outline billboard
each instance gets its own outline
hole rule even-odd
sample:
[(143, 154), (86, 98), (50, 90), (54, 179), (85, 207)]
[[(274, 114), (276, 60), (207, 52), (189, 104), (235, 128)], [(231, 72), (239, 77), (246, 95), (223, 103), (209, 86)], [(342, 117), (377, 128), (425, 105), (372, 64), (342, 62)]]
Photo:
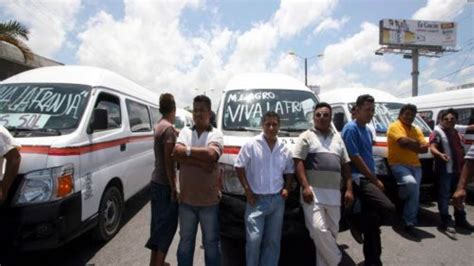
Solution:
[(456, 23), (452, 22), (428, 21), (397, 19), (384, 19), (379, 22), (380, 37), (379, 41), (381, 45), (413, 46), (433, 46), (452, 47), (456, 46), (456, 33), (457, 27)]

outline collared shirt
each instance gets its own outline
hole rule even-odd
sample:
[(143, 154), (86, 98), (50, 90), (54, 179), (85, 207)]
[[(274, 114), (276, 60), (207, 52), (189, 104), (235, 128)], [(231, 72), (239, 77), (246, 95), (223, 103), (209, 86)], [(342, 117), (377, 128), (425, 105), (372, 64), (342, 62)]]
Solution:
[(4, 167), (4, 156), (11, 150), (15, 148), (20, 148), (20, 145), (13, 137), (5, 127), (0, 125), (0, 180), (3, 180), (3, 175), (5, 170)]
[[(375, 163), (373, 157), (372, 145), (373, 139), (371, 132), (366, 126), (359, 126), (355, 120), (346, 124), (343, 129), (342, 134), (343, 139), (348, 152), (349, 156), (360, 156), (371, 172), (375, 175)], [(359, 182), (359, 178), (363, 176), (359, 169), (355, 165), (351, 164), (351, 169), (353, 180), (357, 183)]]
[(435, 157), (435, 170), (450, 173), (460, 173), (462, 168), (463, 162), (464, 149), (461, 142), (461, 138), (458, 131), (455, 128), (451, 130), (444, 129), (441, 125), (437, 125), (431, 133), (429, 139), (430, 144), (436, 143), (439, 151), (446, 154), (449, 158), (448, 162)]
[(409, 127), (405, 125), (398, 119), (395, 122), (391, 123), (387, 131), (388, 157), (388, 161), (390, 165), (401, 164), (413, 166), (417, 167), (421, 165), (417, 153), (408, 149), (403, 148), (398, 144), (398, 140), (403, 137), (411, 138), (416, 140), (422, 144), (426, 144), (427, 142), (424, 137), (421, 129), (413, 125)]
[(309, 183), (312, 187), (314, 192), (314, 201), (318, 203), (334, 206), (340, 206), (341, 202), (341, 165), (350, 162), (350, 160), (342, 138), (332, 130), (327, 134), (322, 133), (316, 129), (311, 129), (304, 132), (299, 136), (294, 149), (294, 153), (293, 157), (304, 160), (306, 174)]
[(247, 180), (253, 193), (265, 195), (266, 194), (274, 194), (280, 192), (284, 185), (284, 179), (283, 174), (290, 174), (294, 173), (294, 165), (290, 151), (287, 146), (278, 139), (271, 151), (262, 133), (253, 138), (248, 142), (243, 145), (234, 164), (235, 167), (241, 168), (245, 168)]
[[(180, 201), (193, 206), (209, 206), (217, 204), (219, 201), (219, 170), (217, 166), (212, 172), (207, 172), (199, 167), (187, 164), (181, 164), (180, 167), (179, 179), (180, 189)], [(198, 137), (197, 130), (186, 127), (180, 131), (177, 141), (177, 144), (194, 147), (210, 147), (216, 150), (219, 158), (223, 150), (223, 136), (221, 132), (216, 129), (211, 127), (210, 130), (202, 132)]]

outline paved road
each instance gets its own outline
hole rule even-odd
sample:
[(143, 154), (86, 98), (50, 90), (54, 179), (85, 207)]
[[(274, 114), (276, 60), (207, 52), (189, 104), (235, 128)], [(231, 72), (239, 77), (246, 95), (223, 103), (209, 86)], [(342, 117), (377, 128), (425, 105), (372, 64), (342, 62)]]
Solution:
[[(143, 247), (149, 235), (150, 205), (147, 199), (147, 189), (127, 203), (126, 222), (117, 236), (106, 244), (98, 244), (94, 242), (86, 235), (79, 238), (62, 248), (56, 250), (44, 252), (1, 254), (0, 259), (0, 265), (135, 265), (147, 265), (149, 260), (149, 251)], [(423, 205), (420, 214), (420, 234), (423, 238), (419, 242), (408, 239), (397, 227), (382, 227), (383, 261), (385, 265), (473, 265), (474, 257), (474, 233), (460, 232), (457, 240), (452, 240), (437, 230), (438, 217), (435, 203), (431, 205)], [(363, 261), (362, 247), (353, 240), (349, 232), (340, 232), (338, 242), (344, 254), (344, 265), (355, 265)], [(178, 237), (176, 236), (170, 249), (168, 261), (173, 265), (177, 265), (176, 260), (176, 253), (178, 241)], [(204, 265), (204, 256), (203, 251), (198, 244), (195, 253), (195, 265)], [(242, 253), (232, 247), (232, 261), (238, 261)], [(474, 206), (467, 206), (468, 217), (474, 222)], [(300, 249), (296, 244), (289, 248)], [(196, 242), (201, 243), (200, 236)], [(287, 248), (282, 252), (289, 252)]]

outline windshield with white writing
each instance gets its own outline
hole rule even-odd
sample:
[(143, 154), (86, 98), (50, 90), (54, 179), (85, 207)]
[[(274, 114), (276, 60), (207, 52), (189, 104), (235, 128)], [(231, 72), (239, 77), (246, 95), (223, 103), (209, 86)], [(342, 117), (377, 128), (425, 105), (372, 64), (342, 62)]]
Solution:
[(223, 114), (222, 121), (224, 130), (233, 131), (261, 131), (261, 118), (267, 111), (275, 111), (280, 117), (280, 131), (297, 132), (304, 131), (312, 126), (312, 110), (317, 103), (317, 99), (313, 93), (306, 91), (286, 90), (264, 89), (255, 89), (253, 90), (242, 90), (230, 91), (226, 96), (224, 100)]
[[(385, 136), (388, 128), (390, 124), (398, 119), (399, 112), (401, 108), (404, 104), (400, 103), (388, 102), (376, 102), (375, 107), (375, 112), (372, 121), (376, 130), (378, 136)], [(429, 136), (431, 130), (421, 117), (417, 115), (412, 125), (419, 127), (422, 131), (424, 136)], [(353, 104), (356, 103), (349, 104), (349, 110)]]
[(28, 136), (32, 135), (31, 132), (36, 132), (36, 135), (43, 135), (48, 134), (59, 135), (71, 132), (77, 127), (82, 116), (90, 95), (90, 87), (82, 85), (62, 84), (0, 84), (0, 123), (11, 131), (26, 132), (30, 132)]

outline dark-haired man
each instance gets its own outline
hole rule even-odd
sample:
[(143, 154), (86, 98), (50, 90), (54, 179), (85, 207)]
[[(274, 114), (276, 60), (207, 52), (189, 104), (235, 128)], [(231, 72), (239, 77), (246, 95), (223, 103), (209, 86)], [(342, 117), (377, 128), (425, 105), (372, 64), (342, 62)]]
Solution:
[(417, 109), (415, 105), (407, 104), (400, 109), (398, 119), (389, 125), (387, 132), (388, 156), (388, 162), (399, 187), (399, 197), (404, 201), (402, 217), (406, 232), (415, 238), (419, 238), (414, 228), (415, 228), (419, 206), (419, 196), (422, 172), (418, 154), (428, 152), (429, 144), (425, 139), (420, 128), (412, 125), (417, 113)]
[[(434, 129), (430, 136), (430, 149), (435, 158), (435, 172), (438, 177), (438, 208), (441, 218), (440, 230), (450, 234), (456, 233), (449, 211), (449, 201), (452, 193), (457, 185), (464, 161), (464, 152), (459, 132), (454, 128), (458, 118), (458, 113), (451, 108), (441, 112), (439, 124)], [(454, 206), (454, 215), (456, 226), (472, 231), (474, 227), (466, 220), (466, 213), (463, 207), (461, 208)]]
[(218, 214), (218, 204), (220, 199), (219, 182), (219, 171), (217, 162), (223, 150), (223, 136), (221, 132), (211, 126), (210, 122), (211, 112), (211, 101), (205, 94), (194, 97), (193, 104), (193, 119), (195, 124), (193, 128), (184, 128), (180, 131), (175, 149), (175, 158), (180, 164), (180, 172), (179, 176), (180, 190), (179, 198), (180, 202), (179, 210), (180, 240), (177, 253), (178, 265), (187, 266), (193, 264), (193, 258), (198, 223), (201, 227), (203, 244), (205, 253), (205, 264), (209, 266), (220, 265), (221, 259)]
[(372, 142), (373, 138), (371, 132), (365, 125), (371, 121), (375, 111), (374, 99), (371, 95), (365, 94), (359, 96), (356, 101), (355, 119), (346, 124), (343, 130), (342, 134), (351, 162), (351, 168), (354, 194), (360, 199), (362, 222), (360, 226), (363, 233), (363, 251), (365, 259), (365, 265), (382, 265), (381, 258), (382, 248), (380, 234), (381, 234), (380, 227), (382, 224), (391, 223), (395, 212), (395, 208), (393, 204), (384, 194), (384, 184), (375, 176), (375, 164), (372, 151)]
[(338, 265), (342, 259), (342, 254), (337, 245), (336, 239), (339, 229), (341, 198), (341, 174), (344, 179), (344, 185), (346, 189), (344, 197), (345, 206), (350, 206), (353, 200), (352, 189), (352, 181), (348, 155), (343, 140), (331, 127), (332, 108), (329, 104), (322, 102), (315, 106), (313, 114), (314, 127), (302, 133), (297, 140), (293, 154), (295, 163), (296, 174), (302, 188), (302, 195), (300, 200), (304, 213), (306, 226), (315, 244), (317, 265)]
[(285, 204), (288, 194), (291, 177), (294, 172), (293, 161), (289, 149), (278, 137), (280, 118), (275, 112), (270, 111), (263, 116), (261, 122), (263, 132), (253, 138), (242, 146), (234, 165), (239, 179), (245, 191), (247, 201), (245, 213), (246, 241), (246, 265), (250, 266), (265, 265), (278, 265), (280, 250), (280, 242)]

